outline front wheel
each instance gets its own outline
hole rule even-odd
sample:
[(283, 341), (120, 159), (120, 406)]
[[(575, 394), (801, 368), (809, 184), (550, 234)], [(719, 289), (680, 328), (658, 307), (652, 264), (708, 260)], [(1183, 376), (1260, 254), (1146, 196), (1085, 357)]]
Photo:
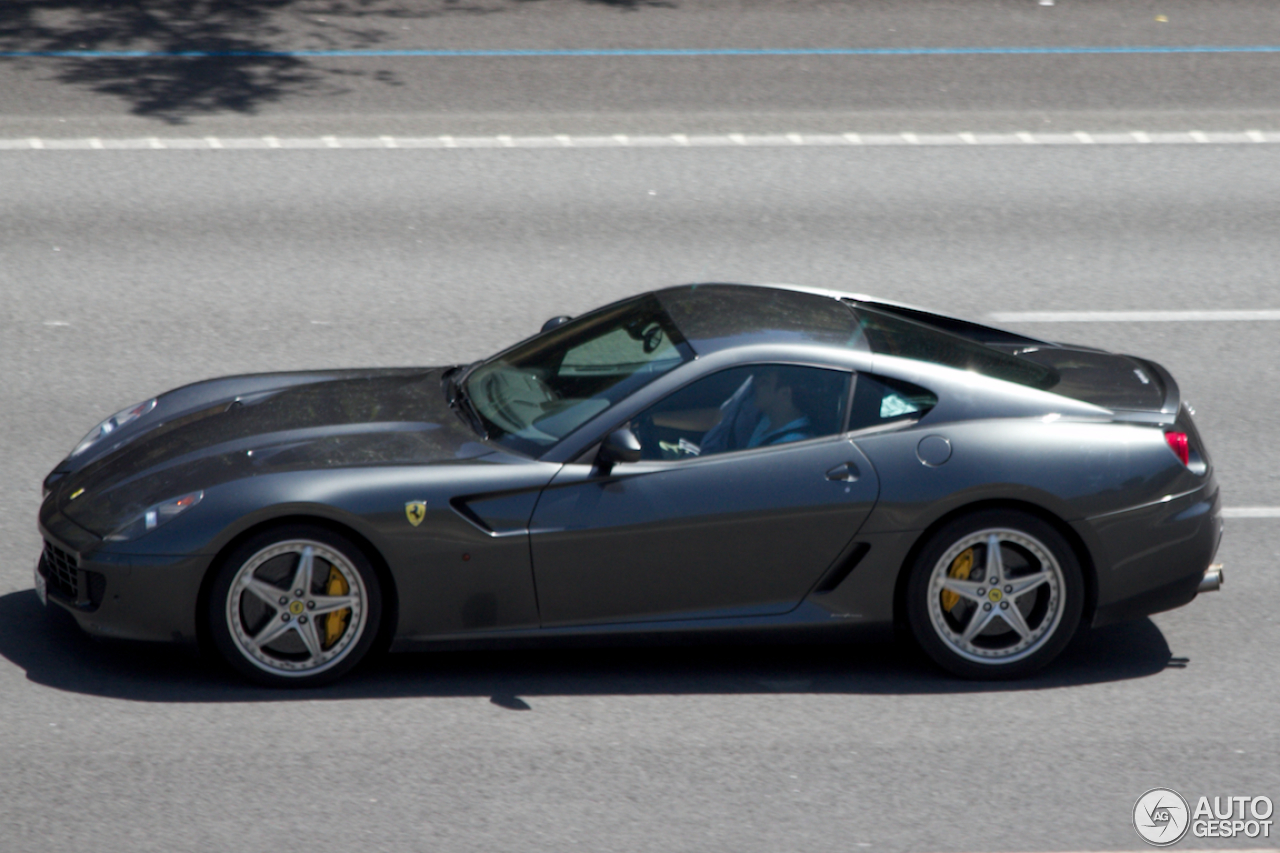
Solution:
[(377, 576), (365, 555), (345, 538), (323, 528), (306, 525), (293, 525), (266, 531), (244, 542), (219, 565), (205, 613), (212, 642), (224, 660), (246, 678), (272, 686), (313, 686), (334, 681), (354, 667), (373, 645), (381, 615), (381, 597)]
[(930, 658), (953, 674), (972, 679), (1008, 679), (1026, 676), (1047, 664), (1067, 646), (1079, 625), (1085, 597), (1081, 568), (1070, 545), (1056, 529), (1040, 518), (1018, 511), (990, 510), (977, 512), (951, 522), (931, 537), (912, 565), (907, 591), (907, 613), (913, 636)]

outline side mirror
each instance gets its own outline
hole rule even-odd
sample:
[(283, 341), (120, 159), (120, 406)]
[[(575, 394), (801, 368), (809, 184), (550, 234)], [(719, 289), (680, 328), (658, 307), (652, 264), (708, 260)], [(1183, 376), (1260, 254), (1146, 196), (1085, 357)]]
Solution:
[(544, 323), (541, 329), (541, 332), (546, 332), (572, 319), (572, 317), (568, 315), (559, 315), (548, 320)]
[(640, 461), (642, 456), (642, 448), (638, 439), (630, 429), (625, 426), (615, 430), (607, 436), (602, 444), (596, 460), (603, 466), (611, 467), (614, 463), (625, 462), (629, 463)]

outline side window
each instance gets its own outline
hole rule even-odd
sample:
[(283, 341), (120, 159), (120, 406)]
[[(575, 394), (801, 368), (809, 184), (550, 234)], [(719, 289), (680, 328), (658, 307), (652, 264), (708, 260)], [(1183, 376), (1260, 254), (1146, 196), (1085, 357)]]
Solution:
[(919, 419), (937, 404), (937, 397), (926, 389), (903, 381), (861, 373), (856, 380), (849, 430), (856, 430), (900, 421)]
[(774, 445), (839, 433), (842, 429), (851, 376), (843, 371), (783, 365), (756, 365), (725, 370), (702, 379), (674, 393), (632, 420), (631, 427), (641, 442), (644, 459), (678, 459)]

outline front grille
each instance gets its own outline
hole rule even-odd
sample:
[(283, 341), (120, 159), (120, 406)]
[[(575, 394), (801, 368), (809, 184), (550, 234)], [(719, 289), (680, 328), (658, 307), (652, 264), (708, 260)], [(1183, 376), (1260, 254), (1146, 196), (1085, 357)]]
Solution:
[(44, 572), (49, 589), (64, 598), (74, 602), (79, 599), (79, 578), (78, 561), (75, 556), (58, 548), (46, 541), (43, 554)]

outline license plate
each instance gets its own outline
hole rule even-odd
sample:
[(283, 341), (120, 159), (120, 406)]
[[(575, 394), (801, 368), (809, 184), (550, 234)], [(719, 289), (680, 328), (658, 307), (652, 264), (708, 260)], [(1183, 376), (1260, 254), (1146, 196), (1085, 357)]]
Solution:
[(47, 607), (47, 584), (45, 578), (40, 572), (40, 560), (38, 559), (35, 567), (34, 576), (35, 591), (42, 605)]

